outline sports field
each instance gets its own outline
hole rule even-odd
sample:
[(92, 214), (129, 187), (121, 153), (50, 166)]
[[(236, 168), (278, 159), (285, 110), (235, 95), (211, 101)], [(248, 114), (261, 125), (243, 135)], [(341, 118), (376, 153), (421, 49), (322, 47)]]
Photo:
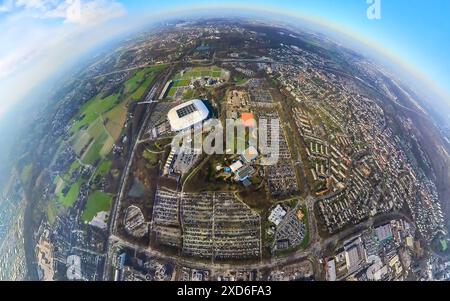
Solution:
[[(216, 66), (210, 67), (195, 67), (186, 69), (179, 73), (174, 76), (172, 86), (167, 95), (169, 97), (174, 97), (178, 91), (182, 92), (183, 99), (186, 100), (193, 98), (195, 95), (195, 91), (189, 87), (193, 79), (204, 77), (210, 77), (216, 79), (216, 80), (225, 79), (227, 75), (226, 71)], [(182, 88), (184, 90), (178, 90)]]
[[(189, 81), (187, 85), (188, 85), (191, 79), (193, 79), (201, 77), (211, 77), (217, 79), (219, 79), (225, 75), (224, 70), (216, 66), (211, 66), (213, 67), (199, 67), (189, 68), (175, 75), (174, 79), (173, 80), (175, 84), (178, 81)], [(178, 86), (182, 86), (184, 85), (180, 85)]]

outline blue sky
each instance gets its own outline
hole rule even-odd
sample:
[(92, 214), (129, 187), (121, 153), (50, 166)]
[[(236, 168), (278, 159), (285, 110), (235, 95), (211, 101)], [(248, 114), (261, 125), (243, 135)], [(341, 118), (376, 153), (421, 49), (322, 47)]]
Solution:
[[(450, 0), (381, 0), (381, 20), (368, 20), (366, 13), (368, 7), (367, 0), (300, 0), (234, 1), (172, 0), (168, 1), (118, 0), (81, 0), (82, 15), (74, 14), (73, 6), (76, 0), (0, 0), (0, 99), (0, 116), (12, 104), (47, 75), (57, 70), (63, 64), (90, 47), (119, 32), (132, 27), (132, 20), (139, 16), (151, 20), (151, 16), (156, 13), (189, 10), (217, 7), (235, 7), (239, 10), (256, 7), (268, 11), (274, 11), (325, 22), (336, 28), (362, 40), (396, 59), (403, 64), (407, 64), (410, 71), (421, 77), (423, 81), (429, 81), (435, 89), (450, 94)], [(16, 89), (20, 84), (21, 90)]]

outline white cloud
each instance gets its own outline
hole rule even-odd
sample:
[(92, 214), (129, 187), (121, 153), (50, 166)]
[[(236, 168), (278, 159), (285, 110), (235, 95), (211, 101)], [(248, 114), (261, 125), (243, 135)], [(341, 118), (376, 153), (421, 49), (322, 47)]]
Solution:
[[(125, 14), (125, 10), (121, 4), (115, 1), (109, 0), (9, 0), (0, 5), (0, 11), (4, 6), (4, 11), (11, 11), (11, 6), (22, 8), (22, 11), (15, 12), (8, 22), (0, 22), (2, 34), (0, 37), (0, 80), (19, 69), (25, 65), (37, 55), (42, 53), (50, 41), (54, 40), (63, 34), (67, 34), (71, 29), (63, 30), (68, 24), (81, 25), (86, 30), (109, 20), (123, 16)], [(44, 27), (36, 28), (32, 20), (38, 21), (44, 19), (61, 19), (65, 24), (60, 24), (59, 29)]]
[(51, 19), (55, 18), (64, 20), (64, 22), (80, 24), (84, 25), (89, 24), (100, 23), (115, 18), (123, 16), (125, 13), (125, 9), (123, 5), (114, 0), (6, 0), (0, 6), (0, 12), (8, 12), (15, 11), (23, 13), (30, 17), (45, 19)]
[(0, 79), (4, 78), (27, 65), (37, 54), (36, 50), (30, 49), (23, 52), (10, 54), (6, 57), (0, 60)]
[(124, 15), (125, 11), (124, 7), (120, 3), (113, 1), (104, 0), (100, 0), (88, 1), (82, 2), (78, 0), (68, 0), (64, 2), (66, 2), (67, 6), (65, 11), (66, 13), (65, 18), (66, 22), (76, 23), (83, 24), (88, 24), (99, 23), (107, 21), (111, 19), (120, 17)]
[(4, 0), (0, 5), (0, 13), (8, 12), (12, 10), (14, 6), (14, 0)]
[[(66, 65), (74, 60), (82, 53), (104, 40), (109, 38), (122, 30), (127, 26), (121, 22), (110, 23), (106, 21), (125, 15), (125, 8), (115, 0), (85, 0), (78, 2), (71, 0), (24, 0), (0, 1), (0, 15), (6, 12), (6, 17), (0, 20), (0, 100), (0, 116), (25, 95), (32, 88)], [(54, 22), (54, 20), (61, 20), (61, 22)]]
[(50, 9), (56, 5), (59, 1), (57, 0), (16, 0), (14, 4), (18, 7), (23, 7), (27, 9), (34, 9), (45, 10)]

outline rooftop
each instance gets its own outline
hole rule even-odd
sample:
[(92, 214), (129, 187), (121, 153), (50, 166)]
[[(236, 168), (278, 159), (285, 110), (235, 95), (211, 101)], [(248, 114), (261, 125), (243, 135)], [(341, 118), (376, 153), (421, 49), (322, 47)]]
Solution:
[(203, 102), (203, 100), (195, 99), (184, 103), (170, 110), (168, 114), (168, 119), (171, 126), (172, 131), (176, 132), (184, 130), (190, 128), (195, 125), (200, 123), (208, 118), (209, 114), (209, 110)]

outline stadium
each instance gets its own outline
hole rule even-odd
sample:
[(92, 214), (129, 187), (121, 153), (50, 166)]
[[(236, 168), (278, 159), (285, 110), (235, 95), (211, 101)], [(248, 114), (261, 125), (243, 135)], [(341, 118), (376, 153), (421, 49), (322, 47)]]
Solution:
[(170, 110), (168, 114), (168, 118), (172, 131), (177, 132), (193, 127), (195, 125), (200, 123), (205, 120), (209, 117), (210, 113), (203, 101), (198, 99), (195, 99), (184, 103)]

